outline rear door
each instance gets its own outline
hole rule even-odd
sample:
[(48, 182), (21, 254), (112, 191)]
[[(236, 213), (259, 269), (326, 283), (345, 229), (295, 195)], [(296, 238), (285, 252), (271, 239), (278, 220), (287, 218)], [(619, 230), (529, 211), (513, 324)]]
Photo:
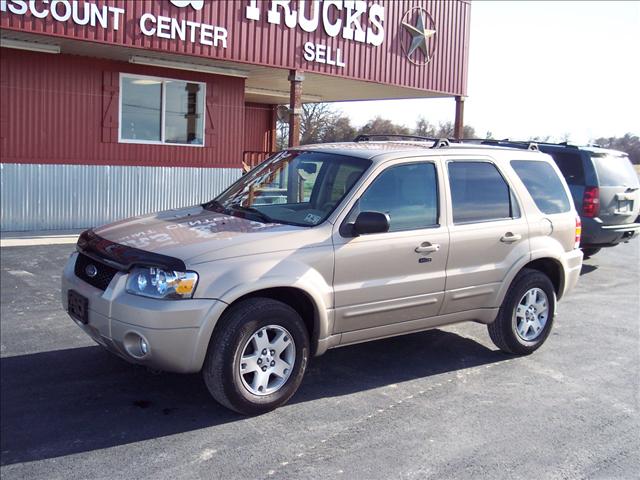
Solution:
[(449, 160), (447, 165), (450, 205), (450, 245), (446, 273), (447, 277), (445, 300), (441, 313), (446, 314), (475, 309), (494, 307), (499, 290), (511, 267), (524, 257), (529, 257), (529, 230), (527, 221), (521, 213), (517, 200), (510, 186), (494, 162), (486, 158)]
[(623, 155), (592, 153), (591, 158), (597, 175), (600, 194), (600, 212), (599, 217), (605, 225), (616, 225), (633, 223), (638, 216), (640, 209), (640, 186), (637, 175), (627, 156)]

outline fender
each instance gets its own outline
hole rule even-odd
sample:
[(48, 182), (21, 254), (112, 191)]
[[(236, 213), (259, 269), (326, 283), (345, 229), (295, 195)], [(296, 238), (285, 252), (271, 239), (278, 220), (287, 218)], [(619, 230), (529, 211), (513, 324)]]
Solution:
[(536, 260), (543, 259), (548, 259), (554, 261), (560, 268), (560, 279), (557, 297), (559, 299), (564, 291), (564, 282), (566, 267), (561, 258), (558, 257), (557, 250), (547, 249), (534, 250), (530, 255), (518, 260), (512, 267), (507, 274), (496, 296), (495, 306), (500, 308), (508, 290), (516, 276), (525, 266)]
[(283, 255), (256, 255), (255, 261), (247, 262), (246, 258), (213, 262), (209, 271), (217, 272), (214, 278), (207, 282), (208, 286), (202, 296), (217, 301), (200, 327), (193, 360), (193, 366), (197, 371), (201, 368), (205, 358), (211, 336), (219, 319), (229, 305), (244, 296), (265, 289), (284, 287), (297, 289), (308, 296), (314, 307), (314, 336), (311, 340), (314, 347), (322, 340), (330, 336), (333, 329), (333, 289), (326, 279), (333, 277), (333, 265), (332, 256), (327, 258), (326, 252), (304, 252), (304, 250), (325, 250), (323, 249), (303, 249), (296, 252), (302, 255), (323, 257), (320, 267), (326, 267), (327, 261), (330, 258), (330, 271), (320, 271), (310, 267), (309, 257), (302, 261), (295, 259), (295, 255), (287, 257)]
[(506, 295), (508, 289), (516, 276), (522, 269), (526, 265), (531, 262), (531, 257), (530, 253), (524, 256), (523, 256), (516, 261), (511, 267), (504, 278), (498, 291), (496, 295), (492, 306), (497, 308), (501, 306), (503, 302)]

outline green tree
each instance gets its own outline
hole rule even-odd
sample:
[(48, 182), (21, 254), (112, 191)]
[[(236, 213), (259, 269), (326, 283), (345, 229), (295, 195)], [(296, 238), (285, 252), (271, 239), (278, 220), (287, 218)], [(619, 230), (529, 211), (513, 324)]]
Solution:
[(395, 124), (389, 120), (378, 116), (376, 117), (363, 126), (358, 133), (363, 134), (371, 134), (369, 135), (377, 134), (382, 135), (386, 134), (395, 135), (410, 135), (411, 131), (405, 126)]

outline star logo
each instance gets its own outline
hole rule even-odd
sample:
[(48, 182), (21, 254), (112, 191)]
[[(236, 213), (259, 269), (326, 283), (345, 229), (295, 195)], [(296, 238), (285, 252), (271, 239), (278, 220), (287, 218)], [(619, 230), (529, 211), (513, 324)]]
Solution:
[[(407, 33), (402, 41), (402, 47), (405, 54), (410, 62), (418, 66), (426, 65), (432, 58), (435, 50), (434, 37), (436, 33), (435, 26), (435, 22), (427, 10), (421, 7), (414, 7), (408, 11), (403, 15), (402, 25)], [(418, 50), (422, 52), (421, 56)]]
[(170, 0), (173, 5), (180, 8), (185, 8), (189, 6), (196, 10), (200, 10), (203, 8), (204, 4), (204, 0)]

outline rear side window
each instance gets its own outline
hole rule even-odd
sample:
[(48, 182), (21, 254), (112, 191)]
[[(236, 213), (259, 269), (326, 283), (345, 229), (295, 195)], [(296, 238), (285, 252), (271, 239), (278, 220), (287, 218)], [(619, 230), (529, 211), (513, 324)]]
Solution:
[(551, 155), (562, 173), (566, 181), (570, 185), (578, 185), (585, 186), (585, 174), (581, 156), (579, 153), (557, 152), (546, 152)]
[(511, 165), (518, 175), (528, 190), (539, 210), (546, 214), (551, 214), (567, 212), (571, 210), (571, 204), (564, 187), (560, 179), (551, 165), (543, 161), (513, 160)]
[(638, 177), (628, 157), (619, 155), (602, 155), (592, 154), (592, 160), (597, 173), (600, 186), (617, 186), (636, 187), (640, 186)]
[(457, 161), (448, 163), (449, 180), (452, 196), (453, 220), (456, 224), (465, 223), (480, 222), (510, 218), (519, 216), (519, 211), (507, 183), (494, 165), (486, 162)]

